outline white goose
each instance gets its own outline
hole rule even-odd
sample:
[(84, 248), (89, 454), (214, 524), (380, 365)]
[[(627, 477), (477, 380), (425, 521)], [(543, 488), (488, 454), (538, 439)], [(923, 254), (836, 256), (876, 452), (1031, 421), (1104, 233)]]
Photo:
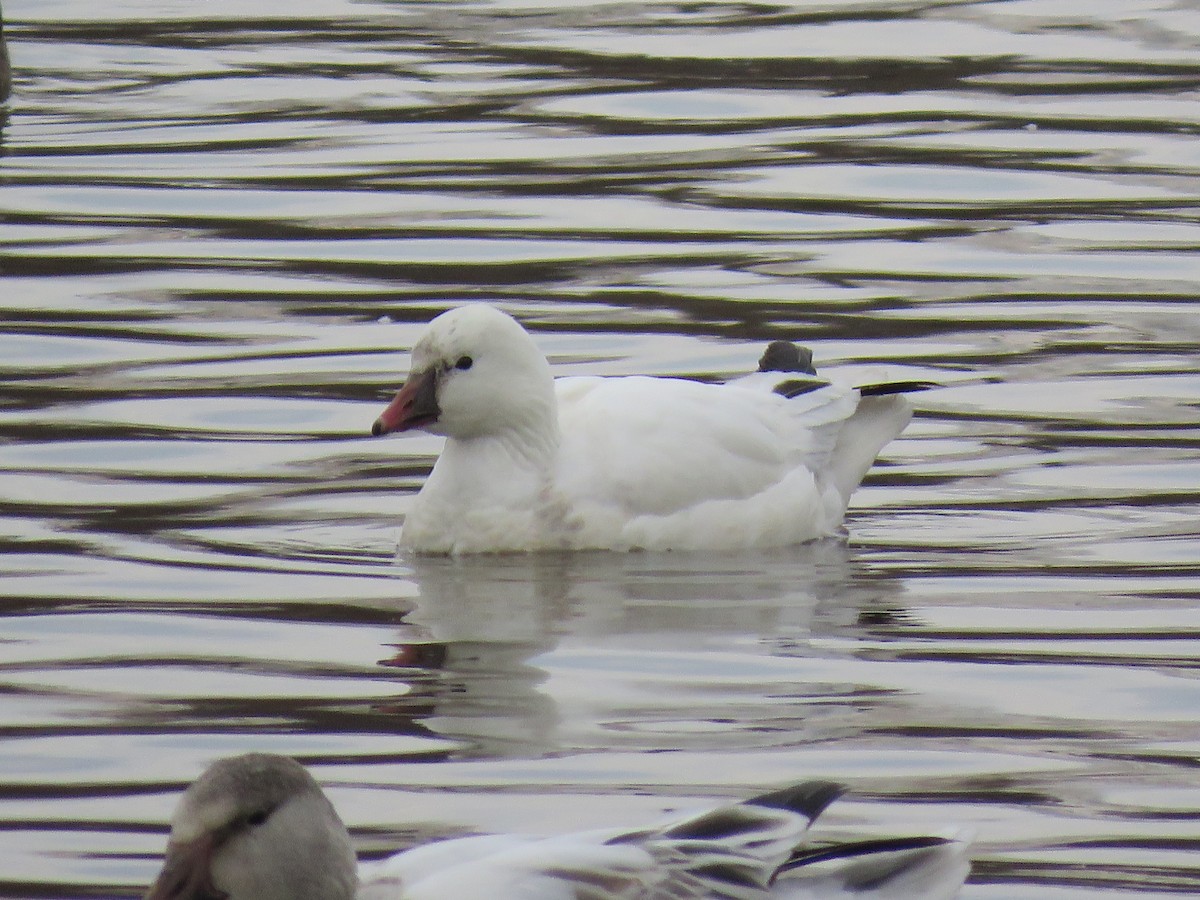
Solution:
[(445, 448), (406, 517), (400, 544), (422, 553), (454, 553), (572, 549), (746, 549), (792, 545), (836, 533), (849, 498), (880, 450), (907, 425), (912, 408), (897, 392), (924, 386), (914, 383), (856, 389), (817, 378), (804, 349), (780, 342), (765, 356), (761, 367), (790, 369), (785, 374), (761, 372), (723, 385), (657, 377), (553, 377), (548, 362), (527, 332), (509, 316), (483, 303), (451, 309), (432, 320), (413, 349), (411, 372), (404, 386), (372, 427), (375, 436), (417, 428), (447, 437)]
[(557, 837), (483, 836), (447, 840), (420, 847), (363, 867), (360, 878), (347, 830), (317, 783), (299, 763), (285, 756), (249, 754), (216, 761), (185, 791), (174, 814), (164, 866), (145, 900), (679, 900), (849, 897), (935, 900), (954, 897), (969, 870), (964, 842), (950, 838), (914, 837), (867, 840), (832, 846), (800, 846), (808, 825), (841, 791), (835, 784), (813, 781), (659, 826), (626, 831), (582, 832)]

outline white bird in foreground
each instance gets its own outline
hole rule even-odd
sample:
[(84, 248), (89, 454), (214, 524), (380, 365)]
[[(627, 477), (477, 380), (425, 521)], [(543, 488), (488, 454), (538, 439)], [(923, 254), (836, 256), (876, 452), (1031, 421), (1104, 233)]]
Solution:
[(840, 527), (848, 501), (878, 453), (908, 423), (912, 409), (899, 392), (928, 386), (915, 382), (854, 388), (816, 377), (808, 351), (777, 341), (763, 358), (761, 372), (721, 385), (658, 377), (553, 377), (548, 362), (527, 332), (511, 317), (484, 303), (451, 309), (433, 319), (412, 350), (411, 375), (372, 428), (375, 436), (417, 428), (447, 437), (445, 447), (407, 515), (400, 544), (422, 553), (452, 553), (579, 549), (646, 550), (750, 549), (784, 546), (831, 535)]
[(810, 822), (841, 792), (835, 784), (813, 781), (658, 826), (633, 830), (581, 832), (558, 837), (481, 836), (438, 841), (365, 866), (360, 881), (349, 836), (333, 807), (307, 769), (286, 756), (249, 754), (215, 761), (185, 792), (174, 814), (164, 866), (145, 900), (678, 900), (845, 897), (936, 900), (953, 897), (969, 871), (965, 842), (940, 836), (866, 840), (832, 846), (800, 845)]

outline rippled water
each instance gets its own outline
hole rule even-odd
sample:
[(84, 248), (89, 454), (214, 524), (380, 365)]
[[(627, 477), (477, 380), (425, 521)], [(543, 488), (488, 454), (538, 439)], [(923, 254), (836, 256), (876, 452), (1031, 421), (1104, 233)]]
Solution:
[[(967, 897), (1063, 898), (1200, 892), (1199, 659), (1200, 235), (1200, 11), (1193, 2), (874, 2), (561, 4), (301, 0), (247, 17), (244, 2), (6, 0), (15, 81), (0, 156), (0, 535), (0, 897), (135, 896), (152, 876), (176, 791), (215, 755), (255, 748), (294, 753), (316, 768), (367, 855), (429, 836), (496, 828), (542, 830), (646, 819), (665, 809), (817, 775), (846, 781), (853, 797), (830, 811), (831, 825), (869, 829), (971, 826), (979, 838)], [(804, 340), (825, 369), (882, 364), (891, 374), (940, 380), (853, 502), (846, 541), (752, 556), (605, 555), (454, 562), (393, 559), (400, 518), (438, 451), (435, 438), (370, 440), (368, 427), (403, 375), (418, 326), (443, 307), (490, 298), (524, 319), (561, 372), (728, 376), (752, 366), (767, 338)]]

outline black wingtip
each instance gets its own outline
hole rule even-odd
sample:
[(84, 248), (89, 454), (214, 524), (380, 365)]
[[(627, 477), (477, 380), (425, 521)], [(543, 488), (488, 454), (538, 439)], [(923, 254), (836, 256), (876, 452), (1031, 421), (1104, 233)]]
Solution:
[(871, 384), (859, 386), (856, 388), (862, 396), (878, 396), (922, 391), (942, 386), (935, 382), (914, 380)]
[(844, 793), (844, 786), (833, 782), (813, 780), (754, 797), (746, 802), (755, 805), (787, 810), (803, 815), (811, 821), (816, 819), (828, 806)]
[(780, 810), (801, 816), (811, 823), (843, 790), (840, 785), (823, 781), (811, 781), (750, 798), (742, 802), (720, 807), (709, 812), (672, 825), (661, 833), (665, 837), (680, 840), (716, 840), (757, 831), (763, 827), (762, 817), (746, 815), (747, 808), (762, 807), (771, 810)]
[(817, 374), (812, 362), (812, 351), (806, 347), (781, 340), (769, 343), (759, 362), (759, 372), (801, 373), (811, 375)]
[(949, 846), (960, 842), (956, 839), (937, 836), (904, 836), (887, 838), (872, 838), (823, 846), (808, 846), (796, 849), (782, 868), (789, 870), (830, 860), (844, 860), (877, 854), (907, 852), (911, 852)]
[(789, 399), (829, 386), (830, 382), (822, 380), (793, 380), (789, 379), (776, 385), (772, 390), (776, 393)]

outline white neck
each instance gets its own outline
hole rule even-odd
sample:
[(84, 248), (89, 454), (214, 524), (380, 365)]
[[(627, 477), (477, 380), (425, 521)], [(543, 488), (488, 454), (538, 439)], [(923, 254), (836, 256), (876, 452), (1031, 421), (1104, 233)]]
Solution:
[(449, 437), (433, 470), (407, 515), (401, 543), (419, 551), (447, 552), (508, 546), (518, 550), (541, 544), (541, 512), (547, 501), (547, 487), (552, 484), (560, 439), (556, 408), (551, 407), (552, 415), (533, 415), (498, 432), (469, 438)]
[[(424, 491), (454, 491), (462, 495), (465, 501), (477, 504), (514, 502), (521, 503), (529, 499), (530, 491), (540, 487), (551, 475), (560, 440), (556, 421), (533, 427), (505, 429), (502, 433), (471, 438), (449, 438)], [(448, 477), (439, 475), (439, 470), (443, 471), (454, 469), (455, 482), (451, 484)]]

